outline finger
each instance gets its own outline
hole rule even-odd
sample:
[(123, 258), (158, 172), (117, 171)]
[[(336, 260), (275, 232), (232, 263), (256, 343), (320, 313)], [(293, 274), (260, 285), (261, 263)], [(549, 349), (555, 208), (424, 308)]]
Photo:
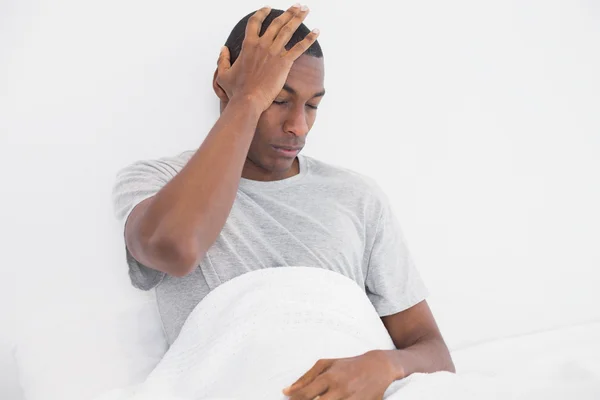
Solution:
[(289, 41), (298, 28), (303, 22), (307, 16), (310, 10), (306, 6), (302, 6), (302, 7), (289, 21), (286, 25), (281, 28), (274, 41), (272, 47), (279, 52), (283, 50), (285, 46)]
[[(329, 391), (324, 394), (320, 396), (316, 399), (311, 399), (314, 400), (364, 400), (364, 397), (349, 397), (345, 396), (341, 393), (338, 391)], [(377, 398), (383, 399), (383, 397), (374, 397)]]
[(229, 50), (227, 46), (223, 46), (221, 49), (217, 63), (218, 70), (218, 74), (222, 74), (223, 73), (231, 67), (230, 60), (230, 54)]
[(296, 14), (300, 13), (301, 6), (297, 3), (291, 7), (278, 17), (274, 19), (266, 30), (262, 37), (264, 41), (265, 40), (271, 45), (272, 43), (278, 35), (281, 29), (288, 24), (288, 22), (294, 18)]
[(245, 34), (245, 38), (249, 38), (251, 40), (258, 40), (261, 28), (264, 21), (271, 11), (271, 7), (265, 6), (253, 14), (249, 19), (246, 28)]
[(299, 42), (286, 53), (285, 55), (293, 60), (295, 60), (303, 54), (316, 41), (320, 33), (319, 29), (313, 29), (303, 40)]
[(319, 375), (327, 370), (332, 364), (333, 360), (324, 359), (318, 360), (316, 364), (293, 384), (287, 388), (285, 388), (283, 392), (285, 395), (289, 395), (291, 393), (304, 387), (313, 381)]
[(323, 398), (329, 387), (329, 383), (326, 379), (322, 379), (322, 376), (318, 376), (315, 380), (305, 387), (301, 389), (297, 390), (291, 395), (290, 400), (307, 399), (311, 400)]

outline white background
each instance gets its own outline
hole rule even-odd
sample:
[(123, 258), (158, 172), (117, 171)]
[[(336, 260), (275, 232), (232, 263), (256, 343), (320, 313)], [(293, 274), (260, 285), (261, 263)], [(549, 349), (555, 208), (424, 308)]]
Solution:
[[(327, 92), (304, 153), (375, 177), (392, 199), (414, 258), (432, 294), (429, 301), (451, 349), (483, 341), (600, 319), (600, 72), (600, 5), (594, 0), (412, 1), (327, 1), (309, 3), (312, 11), (305, 24), (322, 29), (320, 41), (325, 55)], [(238, 19), (264, 4), (246, 1), (106, 1), (98, 2), (1, 0), (0, 5), (0, 165), (3, 175), (0, 187), (0, 273), (0, 398), (18, 399), (12, 350), (21, 326), (41, 316), (52, 318), (70, 307), (103, 308), (117, 306), (138, 295), (129, 285), (124, 261), (122, 237), (112, 215), (110, 192), (116, 170), (136, 160), (163, 156), (198, 147), (219, 113), (211, 82), (218, 51)], [(290, 4), (272, 0), (271, 7), (287, 8)]]

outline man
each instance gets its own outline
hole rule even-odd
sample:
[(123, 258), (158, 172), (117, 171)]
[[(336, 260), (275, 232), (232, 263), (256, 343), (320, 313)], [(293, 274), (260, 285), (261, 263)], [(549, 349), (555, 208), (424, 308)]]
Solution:
[(120, 171), (114, 189), (115, 212), (123, 224), (130, 277), (134, 286), (143, 290), (155, 289), (159, 309), (168, 343), (172, 345), (189, 313), (212, 289), (237, 276), (256, 269), (303, 265), (333, 270), (356, 281), (365, 291), (384, 323), (398, 350), (369, 352), (350, 359), (321, 360), (284, 393), (292, 399), (380, 399), (390, 383), (414, 372), (454, 371), (453, 362), (425, 299), (428, 293), (409, 255), (399, 226), (385, 195), (372, 179), (346, 169), (335, 167), (299, 153), (315, 120), (318, 106), (325, 93), (323, 55), (317, 40), (318, 30), (310, 31), (303, 23), (309, 8), (296, 5), (285, 11), (263, 8), (247, 16), (236, 25), (220, 54), (213, 80), (213, 89), (220, 100), (221, 115), (199, 148), (171, 157), (137, 162)]

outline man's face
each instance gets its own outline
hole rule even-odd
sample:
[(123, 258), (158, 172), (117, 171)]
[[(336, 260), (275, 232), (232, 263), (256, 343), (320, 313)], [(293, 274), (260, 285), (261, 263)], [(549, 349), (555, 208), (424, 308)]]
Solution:
[(293, 165), (297, 152), (286, 152), (278, 151), (275, 147), (283, 147), (302, 148), (305, 144), (306, 137), (315, 122), (318, 106), (324, 94), (324, 59), (306, 55), (302, 55), (294, 63), (289, 74), (284, 88), (271, 105), (260, 117), (255, 134), (248, 153), (245, 170), (250, 170), (255, 179), (266, 180), (287, 178)]

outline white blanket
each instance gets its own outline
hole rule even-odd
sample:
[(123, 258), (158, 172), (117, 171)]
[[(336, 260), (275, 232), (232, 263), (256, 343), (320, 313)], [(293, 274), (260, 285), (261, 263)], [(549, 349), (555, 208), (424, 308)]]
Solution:
[[(283, 400), (282, 389), (288, 386), (313, 366), (318, 359), (352, 357), (374, 349), (393, 349), (394, 345), (388, 333), (365, 293), (354, 281), (337, 273), (317, 268), (303, 267), (286, 267), (260, 270), (243, 275), (223, 284), (209, 294), (191, 313), (178, 338), (155, 369), (140, 386), (109, 392), (96, 400), (189, 400), (250, 399)], [(522, 382), (513, 385), (509, 380), (474, 374), (462, 375), (440, 372), (432, 374), (414, 374), (390, 385), (384, 397), (391, 400), (460, 399), (498, 399), (553, 398), (557, 385), (533, 383), (527, 393)]]

